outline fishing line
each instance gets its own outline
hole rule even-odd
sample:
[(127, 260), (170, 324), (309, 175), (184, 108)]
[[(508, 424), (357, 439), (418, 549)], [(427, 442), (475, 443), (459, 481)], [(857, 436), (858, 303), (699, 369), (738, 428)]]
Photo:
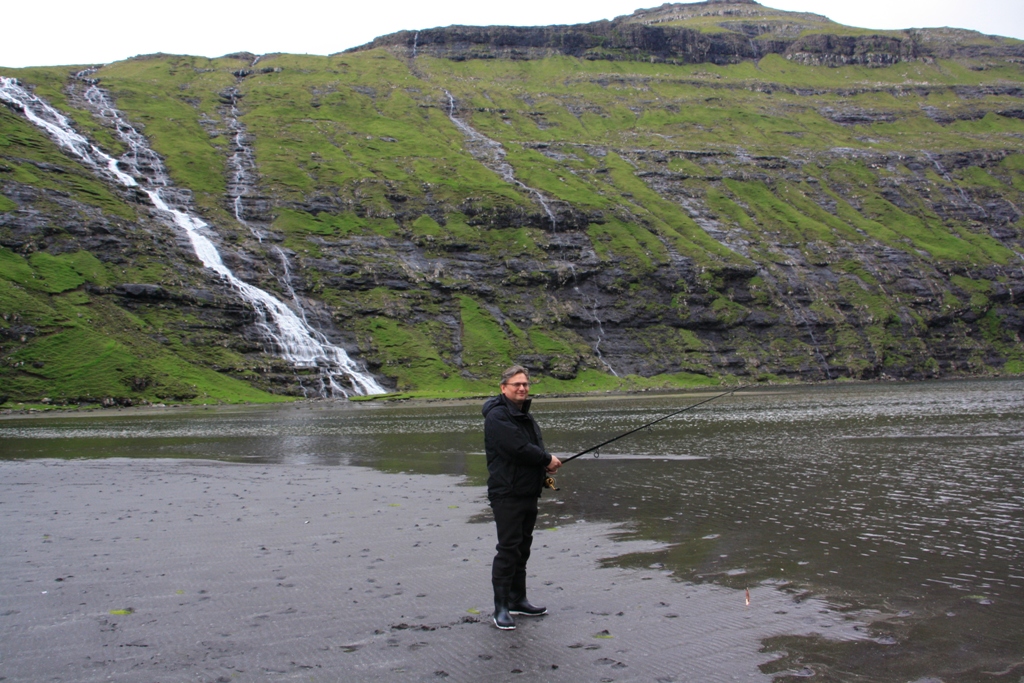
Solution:
[[(750, 386), (743, 385), (728, 391), (717, 395), (668, 414), (618, 435), (601, 443), (581, 451), (561, 461), (563, 465), (581, 456), (595, 451), (620, 439), (652, 426), (662, 421), (723, 397), (733, 394)], [(554, 477), (548, 476), (544, 483), (545, 487), (554, 490), (559, 490), (555, 485)]]

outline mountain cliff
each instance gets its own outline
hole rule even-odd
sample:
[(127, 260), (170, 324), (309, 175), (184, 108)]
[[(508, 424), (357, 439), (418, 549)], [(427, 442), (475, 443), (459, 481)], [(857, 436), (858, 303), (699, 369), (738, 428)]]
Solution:
[(562, 55), (591, 60), (636, 60), (675, 64), (732, 64), (776, 54), (798, 63), (835, 66), (851, 64), (882, 66), (908, 61), (965, 58), (1024, 58), (1024, 44), (1016, 40), (951, 29), (872, 31), (840, 25), (820, 15), (773, 10), (750, 0), (711, 0), (689, 4), (665, 4), (655, 9), (643, 9), (614, 20), (567, 26), (525, 27), (497, 26), (457, 26), (400, 32), (383, 36), (349, 52), (380, 48), (396, 48), (416, 52), (417, 56), (433, 56), (461, 61), (467, 59), (534, 59)]
[[(130, 152), (113, 117), (85, 95), (95, 85), (163, 160), (174, 206), (202, 217), (207, 235), (234, 276), (284, 301), (319, 335), (344, 349), (389, 392), (453, 395), (490, 391), (501, 367), (519, 361), (534, 370), (545, 392), (681, 386), (733, 379), (756, 381), (955, 377), (1024, 372), (1024, 212), (1024, 42), (954, 29), (870, 31), (838, 25), (818, 15), (780, 12), (752, 2), (710, 2), (645, 9), (609, 22), (555, 27), (452, 27), (391, 34), (355, 50), (326, 57), (235, 54), (216, 59), (152, 54), (96, 68), (0, 69), (65, 114), (76, 131), (114, 157)], [(63, 149), (16, 104), (7, 103), (0, 116), (0, 395), (14, 402), (271, 400), (273, 396), (318, 395), (317, 369), (285, 360), (261, 316), (230, 281), (204, 265), (179, 227), (137, 188), (119, 186)]]

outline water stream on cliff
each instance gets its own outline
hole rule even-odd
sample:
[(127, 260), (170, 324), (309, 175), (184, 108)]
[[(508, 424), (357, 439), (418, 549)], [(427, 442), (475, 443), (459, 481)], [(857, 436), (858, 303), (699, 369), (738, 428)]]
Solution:
[(291, 283), (291, 278), (290, 263), (287, 256), (281, 248), (275, 245), (274, 249), (281, 263), (284, 275), (281, 281), (299, 312), (304, 322), (308, 323), (306, 316), (305, 309), (300, 299), (294, 289)]
[(572, 288), (581, 298), (585, 304), (589, 302), (590, 308), (584, 305), (584, 310), (589, 312), (594, 323), (596, 324), (598, 335), (593, 345), (593, 349), (595, 354), (598, 359), (616, 378), (620, 376), (603, 356), (600, 347), (605, 338), (603, 324), (598, 314), (599, 303), (595, 297), (591, 297), (582, 292), (577, 285)]
[[(528, 186), (515, 177), (514, 169), (505, 159), (506, 152), (500, 143), (480, 133), (466, 122), (457, 116), (456, 104), (453, 96), (449, 91), (444, 90), (449, 102), (448, 117), (466, 137), (469, 144), (467, 148), (472, 156), (502, 177), (505, 181), (522, 189), (534, 196), (551, 222), (553, 232), (557, 230), (557, 217), (543, 193), (536, 189)], [(583, 309), (588, 312), (596, 325), (598, 337), (593, 346), (594, 352), (597, 357), (613, 375), (619, 376), (602, 355), (599, 347), (604, 339), (603, 323), (598, 315), (598, 301), (593, 297), (588, 297), (575, 284), (573, 290), (581, 297)], [(576, 274), (573, 264), (568, 263), (574, 283), (576, 282)]]
[(951, 177), (939, 160), (933, 156), (930, 152), (925, 152), (925, 155), (935, 168), (938, 174), (947, 182), (951, 184), (962, 200), (966, 207), (977, 210), (982, 216), (987, 217), (987, 213), (984, 208), (979, 205), (971, 199), (957, 181)]
[(506, 153), (502, 144), (478, 132), (466, 122), (458, 117), (456, 105), (453, 95), (449, 91), (444, 90), (449, 102), (448, 117), (466, 137), (469, 143), (467, 148), (472, 156), (502, 177), (505, 181), (522, 189), (534, 196), (551, 222), (553, 231), (557, 226), (557, 218), (544, 194), (538, 190), (527, 185), (515, 177), (514, 169), (505, 159)]
[[(228, 158), (229, 176), (231, 180), (226, 188), (228, 195), (232, 202), (233, 212), (237, 222), (247, 228), (261, 244), (266, 234), (264, 230), (253, 225), (245, 216), (246, 210), (245, 197), (255, 194), (257, 177), (255, 155), (251, 146), (248, 142), (246, 129), (239, 119), (241, 115), (237, 106), (241, 96), (237, 88), (232, 87), (221, 94), (227, 99), (229, 107), (226, 118), (228, 128), (232, 135), (231, 153)], [(278, 246), (274, 244), (273, 249), (281, 264), (284, 275), (277, 278), (283, 285), (304, 325), (313, 331), (306, 314), (305, 307), (292, 286), (289, 260), (284, 251)], [(330, 395), (324, 382), (319, 377), (318, 396)], [(301, 376), (295, 377), (308, 399), (308, 392)], [(319, 332), (314, 330), (319, 340), (323, 342), (328, 341)], [(260, 58), (256, 57), (250, 66), (255, 66)]]
[(818, 341), (813, 331), (813, 327), (803, 314), (798, 304), (794, 303), (790, 297), (784, 293), (778, 282), (768, 271), (761, 269), (759, 273), (763, 280), (774, 290), (777, 300), (783, 303), (786, 309), (792, 314), (795, 323), (802, 324), (808, 335), (816, 357), (827, 379), (832, 381), (831, 371), (827, 360), (822, 352)]
[[(239, 119), (240, 113), (236, 105), (241, 94), (234, 88), (230, 88), (221, 94), (228, 100), (227, 126), (232, 135), (231, 155), (227, 158), (231, 181), (226, 188), (232, 203), (234, 216), (239, 224), (245, 226), (261, 244), (266, 234), (263, 230), (253, 225), (246, 217), (245, 197), (255, 193), (256, 169), (255, 155), (247, 140), (247, 131)], [(287, 255), (278, 245), (272, 247), (281, 264), (284, 275), (278, 278), (294, 305), (304, 324), (309, 326), (304, 307), (291, 282), (291, 266)], [(259, 60), (258, 56), (253, 62), (253, 66)]]
[(230, 171), (230, 180), (226, 188), (228, 195), (232, 199), (233, 212), (237, 221), (248, 229), (258, 241), (262, 243), (265, 233), (248, 222), (245, 216), (244, 197), (254, 191), (254, 179), (256, 163), (252, 149), (246, 140), (246, 130), (239, 120), (240, 113), (237, 108), (238, 92), (235, 88), (230, 88), (222, 94), (228, 99), (229, 112), (227, 118), (228, 128), (232, 135), (231, 155), (227, 158)]
[(827, 360), (821, 351), (820, 346), (813, 331), (813, 327), (796, 305), (788, 301), (790, 309), (794, 315), (804, 326), (807, 331), (815, 353), (828, 380), (832, 380), (831, 373)]
[[(108, 180), (125, 187), (138, 187), (148, 196), (154, 207), (171, 218), (174, 224), (185, 232), (197, 256), (203, 264), (229, 283), (255, 311), (259, 330), (278, 354), (296, 367), (318, 370), (319, 394), (325, 397), (348, 397), (351, 391), (359, 395), (386, 393), (373, 377), (361, 371), (343, 349), (330, 343), (307, 325), (286, 305), (265, 291), (240, 280), (223, 262), (215, 244), (203, 233), (211, 228), (187, 208), (189, 203), (186, 195), (174, 188), (159, 156), (150, 149), (146, 140), (113, 105), (106, 93), (90, 77), (92, 72), (86, 71), (77, 76), (86, 86), (84, 98), (94, 115), (112, 124), (118, 136), (130, 150), (119, 159), (114, 159), (77, 132), (67, 118), (43, 100), (25, 90), (15, 79), (0, 76), (0, 99), (24, 114), (29, 121), (46, 131), (55, 142)], [(172, 202), (184, 208), (172, 208)]]
[[(239, 119), (240, 114), (236, 105), (240, 95), (236, 88), (230, 88), (222, 94), (228, 101), (227, 125), (232, 134), (231, 154), (228, 159), (231, 181), (226, 188), (233, 207), (234, 215), (239, 224), (245, 226), (261, 244), (266, 233), (252, 224), (245, 216), (245, 197), (255, 193), (256, 169), (255, 154), (248, 143), (246, 129)], [(287, 255), (278, 245), (273, 245), (273, 250), (282, 266), (283, 276), (278, 278), (294, 305), (304, 324), (309, 326), (304, 305), (293, 287), (291, 280), (291, 266)], [(253, 65), (259, 60), (258, 56)]]

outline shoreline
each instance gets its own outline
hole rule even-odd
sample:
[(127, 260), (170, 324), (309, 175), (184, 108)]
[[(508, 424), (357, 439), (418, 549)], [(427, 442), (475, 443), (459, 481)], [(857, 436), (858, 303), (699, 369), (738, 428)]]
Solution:
[[(0, 408), (0, 421), (30, 418), (148, 414), (157, 414), (167, 411), (194, 410), (218, 410), (285, 409), (291, 407), (337, 407), (384, 406), (454, 405), (467, 405), (486, 400), (491, 393), (453, 398), (421, 396), (404, 398), (399, 395), (387, 395), (380, 397), (361, 397), (357, 399), (308, 399), (263, 403), (216, 403), (204, 404), (176, 403), (120, 406), (104, 406), (100, 404), (65, 406), (54, 405), (43, 408)], [(1023, 378), (1018, 375), (1001, 375), (997, 376), (945, 378), (914, 380), (898, 378), (863, 380), (834, 380), (830, 382), (754, 383), (742, 389), (762, 393), (766, 390), (777, 391), (805, 387), (838, 386), (845, 387), (870, 386), (909, 383), (949, 383), (981, 381), (1010, 381)], [(701, 396), (730, 388), (721, 385), (668, 389), (648, 389), (625, 391), (601, 391), (576, 393), (534, 394), (533, 399), (539, 403), (557, 400), (617, 400), (663, 396)]]
[(489, 570), (494, 535), (482, 489), (454, 476), (391, 474), (349, 466), (254, 465), (195, 460), (121, 460), (0, 460), (0, 512), (5, 528), (0, 591), (7, 598), (0, 626), (6, 680), (139, 681), (176, 679), (229, 680), (395, 680), (507, 680), (512, 673), (529, 680), (772, 680), (758, 668), (779, 656), (762, 650), (764, 639), (780, 635), (823, 634), (838, 641), (867, 638), (865, 622), (780, 584), (750, 586), (749, 606), (742, 590), (679, 581), (661, 569), (625, 569), (602, 564), (608, 558), (658, 547), (655, 543), (611, 540), (620, 529), (608, 524), (560, 520), (557, 505), (542, 498), (529, 586), (531, 599), (550, 608), (547, 617), (518, 619), (518, 630), (500, 633), (490, 622)]
[[(358, 399), (298, 399), (293, 401), (265, 403), (236, 403), (199, 404), (179, 403), (121, 406), (105, 406), (98, 404), (18, 409), (0, 409), (0, 420), (16, 418), (55, 416), (141, 414), (158, 413), (170, 410), (186, 410), (285, 409), (291, 407), (332, 407), (391, 406), (396, 405), (409, 406), (432, 405), (463, 405), (476, 404), (490, 398), (490, 393), (470, 396), (452, 398), (438, 397), (414, 397), (410, 398), (392, 397), (362, 397)], [(612, 392), (541, 394), (532, 397), (537, 401), (580, 399), (587, 400), (642, 398), (663, 395), (672, 396), (701, 395), (722, 389), (722, 387), (713, 386), (684, 389), (667, 389)], [(766, 387), (759, 384), (750, 388)], [(776, 388), (789, 385), (772, 385)]]

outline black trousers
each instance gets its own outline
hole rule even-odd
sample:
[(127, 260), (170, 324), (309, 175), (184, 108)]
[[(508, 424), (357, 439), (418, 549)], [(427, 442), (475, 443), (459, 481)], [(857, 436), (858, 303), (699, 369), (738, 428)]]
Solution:
[(538, 501), (536, 497), (517, 498), (509, 497), (494, 499), (491, 503), (497, 530), (497, 540), (496, 553), (492, 565), (492, 581), (496, 595), (503, 594), (517, 600), (525, 597), (526, 575), (526, 567), (531, 551), (534, 528), (538, 514)]

